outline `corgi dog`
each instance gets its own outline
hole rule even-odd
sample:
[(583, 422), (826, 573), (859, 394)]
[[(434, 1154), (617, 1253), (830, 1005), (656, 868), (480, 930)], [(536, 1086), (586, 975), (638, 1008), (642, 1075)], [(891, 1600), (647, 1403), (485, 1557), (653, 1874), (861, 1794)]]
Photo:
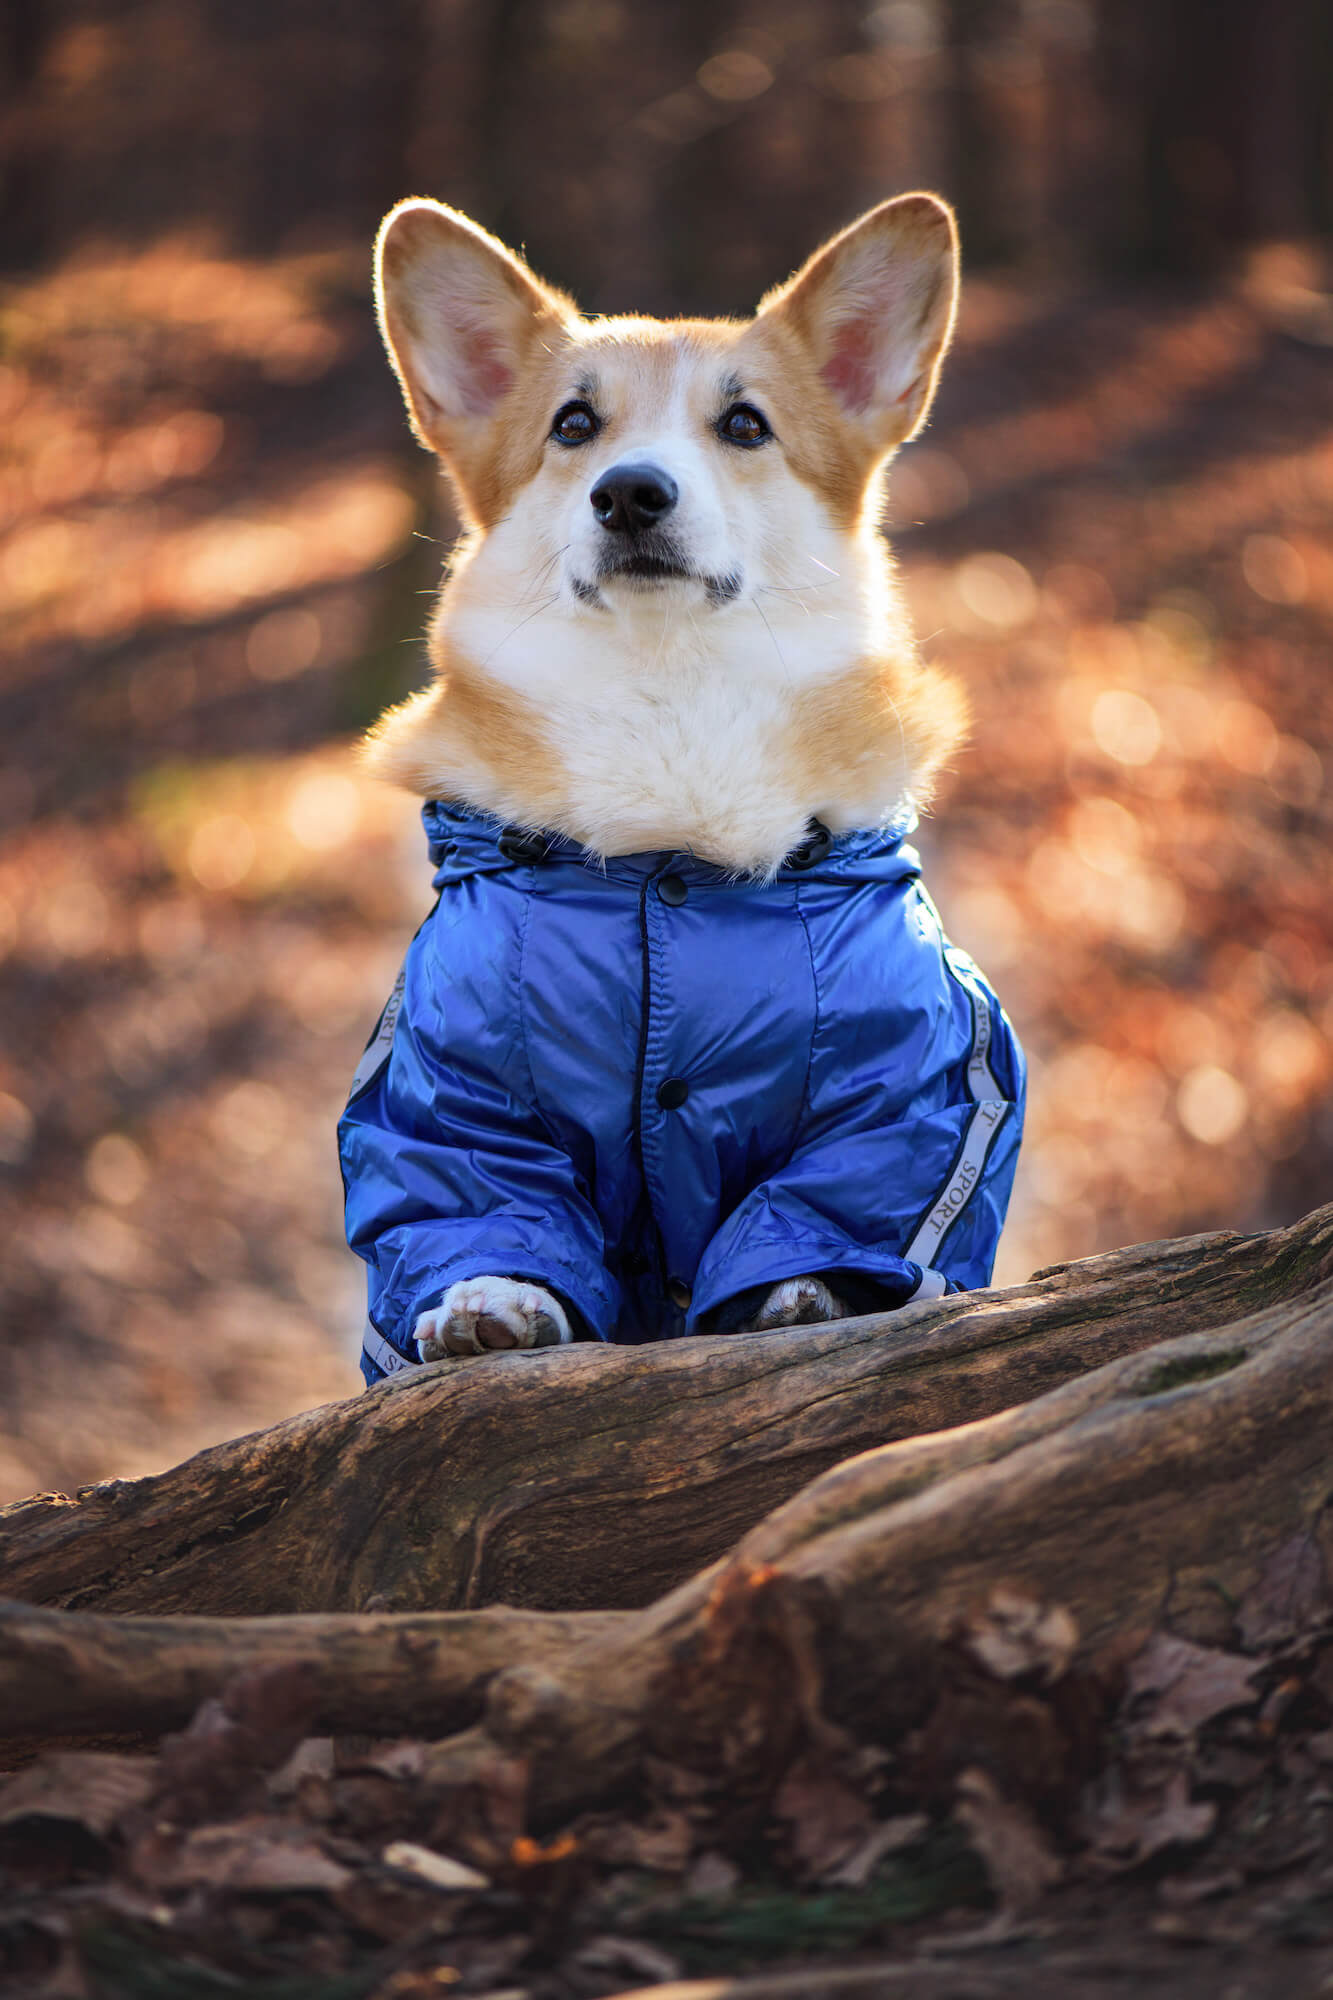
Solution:
[[(375, 254), (379, 321), (417, 435), (450, 475), (463, 525), (429, 630), (433, 683), (379, 721), (365, 750), (371, 769), (441, 813), (434, 854), (489, 840), (527, 902), (470, 911), (472, 923), (523, 933), (563, 867), (575, 900), (603, 881), (609, 924), (617, 880), (656, 923), (674, 895), (716, 912), (713, 931), (690, 947), (695, 968), (763, 912), (782, 913), (778, 950), (812, 921), (810, 842), (830, 884), (832, 937), (851, 898), (868, 897), (865, 854), (892, 853), (965, 727), (965, 701), (950, 680), (920, 661), (880, 523), (885, 467), (926, 420), (954, 321), (959, 257), (952, 211), (931, 193), (888, 200), (833, 237), (744, 321), (587, 316), (478, 225), (434, 200), (404, 200), (383, 222)], [(673, 1249), (651, 1163), (656, 1118), (671, 1115), (671, 1086), (707, 1097), (699, 1065), (645, 1093), (653, 955), (640, 922), (616, 1013), (588, 1029), (587, 1063), (624, 1041), (596, 1092), (619, 1106), (595, 1132), (532, 1076), (540, 1123), (522, 1143), (562, 1155), (548, 1197), (472, 1195), (456, 1156), (478, 1159), (475, 1135), (439, 1134), (439, 1213), (383, 1133), (421, 1130), (389, 1068), (406, 1032), (412, 978), (379, 1024), (343, 1127), (351, 1241), (372, 1268), (372, 1332), (384, 1364), (626, 1333), (627, 1287), (656, 1331), (759, 1329), (839, 1317), (856, 1299), (895, 1303), (914, 1270), (937, 1278), (944, 1233), (888, 1221), (834, 1227), (802, 1251), (778, 1228), (769, 1267), (760, 1243), (698, 1294), (711, 1243), (791, 1162), (752, 1135), (714, 1172), (694, 1240)], [(954, 1153), (1003, 1182), (1007, 1148), (968, 1142), (971, 1113), (986, 1102), (1013, 1113), (1022, 1100), (1016, 1047), (1003, 1077), (991, 1073), (1008, 1025), (956, 953), (943, 978), (960, 1021), (988, 1021), (979, 1092), (974, 1026), (952, 1057), (958, 1116), (900, 1205), (946, 1198)], [(519, 1128), (516, 1081), (452, 1038), (464, 1001), (443, 1001), (423, 971), (418, 1005), (440, 1011), (434, 1074), (487, 1076), (505, 1135)], [(437, 876), (449, 925), (490, 873), (450, 874)], [(598, 1191), (632, 1153), (641, 1179), (618, 1206)], [(874, 892), (901, 905), (917, 878), (896, 859)], [(531, 963), (515, 961), (526, 1008), (551, 1011)], [(769, 1048), (818, 1033), (773, 1017)], [(564, 962), (598, 950), (591, 911)], [(918, 910), (936, 972), (952, 951)], [(552, 1215), (569, 1223), (565, 1248), (537, 1243)], [(556, 1038), (579, 1037), (577, 992)], [(649, 1307), (635, 1263), (656, 1267)], [(602, 969), (618, 977), (621, 930)], [(566, 1154), (575, 1168), (577, 1207), (563, 1180)], [(361, 1213), (358, 1190), (369, 1182), (382, 1191)]]

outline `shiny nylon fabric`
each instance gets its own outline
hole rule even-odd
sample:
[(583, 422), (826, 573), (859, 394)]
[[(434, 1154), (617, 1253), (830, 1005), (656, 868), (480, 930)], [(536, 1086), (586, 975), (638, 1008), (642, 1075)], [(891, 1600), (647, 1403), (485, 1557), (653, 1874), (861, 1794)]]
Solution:
[[(640, 854), (593, 864), (573, 842), (553, 840), (540, 861), (507, 858), (494, 822), (433, 802), (423, 811), (440, 898), (410, 946), (396, 993), (371, 1040), (339, 1128), (349, 1243), (369, 1268), (368, 1382), (415, 1358), (413, 1324), (456, 1280), (488, 1274), (532, 1280), (560, 1295), (588, 1337), (631, 1343), (687, 1334), (735, 1294), (791, 1276), (846, 1271), (872, 1281), (883, 1303), (988, 1283), (1015, 1169), (1022, 1117), (1025, 1066), (1011, 1027), (974, 964), (945, 941), (902, 828), (840, 836), (806, 869), (787, 864), (770, 884), (738, 881), (685, 854)], [(665, 1109), (658, 1094), (669, 1079), (685, 1101)]]

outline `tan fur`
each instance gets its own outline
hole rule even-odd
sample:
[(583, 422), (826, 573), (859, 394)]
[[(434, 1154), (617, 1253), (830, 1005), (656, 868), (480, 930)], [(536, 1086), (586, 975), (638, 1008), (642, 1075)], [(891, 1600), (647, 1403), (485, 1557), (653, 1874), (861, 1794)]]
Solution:
[(446, 778), (445, 796), (463, 796), (449, 789), (447, 780), (454, 772), (460, 789), (478, 766), (492, 779), (491, 808), (508, 818), (511, 810), (526, 826), (556, 828), (569, 792), (558, 750), (536, 706), (461, 661), (451, 666), (441, 640), (431, 650), (437, 676), (435, 684), (384, 715), (364, 745), (366, 760), (377, 775), (423, 797), (439, 796), (442, 776)]
[(793, 704), (792, 726), (782, 750), (796, 786), (819, 801), (861, 767), (877, 765), (903, 745), (913, 774), (913, 794), (919, 804), (928, 804), (931, 786), (942, 764), (957, 747), (968, 726), (968, 707), (965, 695), (951, 679), (936, 670), (890, 658), (860, 662), (846, 675), (830, 685), (800, 694)]
[[(468, 530), (440, 596), (429, 643), (436, 685), (381, 719), (366, 745), (372, 768), (398, 784), (576, 838), (600, 852), (625, 851), (622, 842), (687, 848), (741, 872), (770, 873), (811, 813), (834, 828), (871, 823), (894, 808), (888, 778), (919, 799), (965, 729), (965, 702), (949, 681), (919, 664), (878, 527), (883, 466), (925, 420), (953, 322), (957, 244), (951, 213), (931, 195), (887, 202), (825, 245), (747, 321), (583, 320), (573, 305), (472, 222), (431, 202), (404, 202), (386, 219), (377, 244), (380, 321), (420, 439), (440, 455), (456, 486)], [(755, 588), (753, 646), (777, 648), (786, 681), (763, 649), (753, 687), (737, 662), (738, 611), (718, 613), (661, 588), (662, 616), (629, 606), (631, 644), (611, 683), (582, 676), (580, 645), (606, 646), (606, 614), (546, 602), (564, 550), (523, 556), (523, 521), (587, 520), (590, 455), (549, 442), (553, 411), (594, 384), (602, 460), (639, 450), (664, 410), (711, 483), (762, 522), (812, 517), (835, 560)], [(714, 438), (720, 382), (732, 375), (771, 421), (775, 439), (750, 453)], [(774, 810), (701, 796), (713, 749), (725, 791), (729, 772), (774, 795)], [(842, 599), (857, 606), (840, 664), (819, 590), (818, 570), (841, 579)], [(789, 599), (808, 615), (778, 638), (771, 625)], [(621, 835), (613, 798), (620, 775), (633, 797)], [(806, 634), (824, 650), (807, 662)]]

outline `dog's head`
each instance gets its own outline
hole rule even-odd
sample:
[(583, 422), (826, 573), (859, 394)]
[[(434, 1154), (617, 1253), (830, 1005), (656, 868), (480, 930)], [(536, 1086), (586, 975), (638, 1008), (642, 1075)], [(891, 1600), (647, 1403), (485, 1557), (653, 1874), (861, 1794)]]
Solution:
[(848, 537), (873, 522), (884, 461), (925, 422), (953, 319), (957, 284), (956, 233), (949, 208), (930, 194), (912, 194), (881, 205), (830, 241), (747, 322), (588, 319), (474, 222), (430, 200), (404, 201), (385, 220), (377, 246), (377, 292), (382, 328), (419, 437), (439, 454), (455, 483), (467, 523), (487, 545), (489, 562), (528, 582), (542, 570), (572, 612), (605, 613), (678, 592), (683, 606), (718, 611), (759, 590), (798, 592), (837, 568)]

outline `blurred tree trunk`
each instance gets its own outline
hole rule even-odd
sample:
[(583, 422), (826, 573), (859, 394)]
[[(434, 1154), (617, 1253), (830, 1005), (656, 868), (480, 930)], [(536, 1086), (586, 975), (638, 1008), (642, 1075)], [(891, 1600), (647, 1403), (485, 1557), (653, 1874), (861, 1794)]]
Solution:
[(1010, 100), (1022, 91), (1036, 57), (1030, 39), (1025, 38), (1020, 0), (944, 0), (945, 36), (951, 67), (951, 142), (949, 192), (957, 207), (970, 261), (983, 263), (1012, 259), (1025, 235), (1021, 196), (1023, 124)]
[(1099, 79), (1119, 155), (1110, 183), (1120, 196), (1104, 219), (1105, 246), (1112, 259), (1175, 275), (1203, 275), (1227, 261), (1242, 245), (1269, 236), (1311, 234), (1327, 215), (1327, 102), (1329, 89), (1326, 0), (1269, 0), (1260, 8), (1250, 0), (1101, 0), (1098, 13)]
[(49, 138), (42, 129), (39, 110), (38, 80), (54, 34), (55, 20), (51, 0), (8, 0), (0, 13), (0, 267), (21, 268), (42, 262), (49, 251), (44, 183), (51, 166)]

